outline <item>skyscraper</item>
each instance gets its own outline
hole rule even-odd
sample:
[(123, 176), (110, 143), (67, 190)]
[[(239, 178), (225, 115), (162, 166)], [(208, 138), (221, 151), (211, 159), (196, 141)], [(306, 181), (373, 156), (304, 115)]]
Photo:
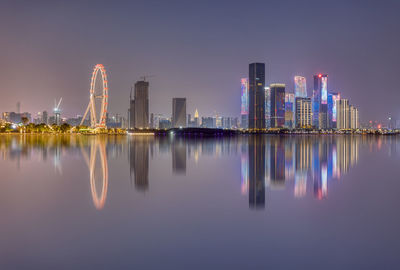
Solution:
[(337, 129), (348, 129), (350, 128), (350, 124), (349, 122), (350, 118), (349, 113), (349, 104), (347, 99), (341, 99), (336, 101), (337, 113)]
[(320, 101), (320, 95), (318, 91), (318, 90), (313, 89), (312, 100), (312, 117), (313, 115), (312, 123), (313, 127), (317, 129), (319, 128), (319, 119)]
[(176, 128), (181, 127), (186, 127), (186, 98), (173, 98), (172, 105), (172, 126)]
[(128, 128), (132, 128), (131, 129), (135, 127), (135, 121), (134, 117), (135, 117), (134, 107), (134, 103), (135, 103), (134, 99), (132, 99), (132, 92), (133, 90), (131, 86), (131, 89), (129, 101), (128, 118)]
[(270, 128), (271, 126), (271, 91), (270, 87), (265, 87), (265, 116), (266, 128)]
[(153, 129), (154, 127), (154, 115), (152, 112), (150, 115), (150, 128)]
[(291, 93), (285, 93), (285, 127), (290, 128), (294, 128), (294, 116), (295, 98), (295, 94)]
[(350, 106), (350, 128), (353, 129), (358, 129), (359, 127), (359, 119), (358, 110), (355, 106), (351, 105)]
[(283, 128), (285, 124), (285, 84), (272, 84), (270, 85), (271, 93), (271, 127), (274, 128)]
[(309, 98), (303, 98), (299, 97), (297, 98), (296, 99), (295, 112), (295, 116), (296, 128), (311, 128), (312, 126), (312, 110), (311, 99)]
[(55, 122), (56, 125), (61, 125), (61, 112), (58, 110), (54, 110)]
[(330, 129), (336, 128), (336, 117), (337, 119), (336, 111), (337, 113), (336, 106), (336, 100), (340, 99), (340, 94), (336, 93), (328, 93), (328, 103), (327, 101), (328, 107), (327, 107), (328, 112), (327, 113), (328, 117), (327, 128)]
[[(327, 129), (328, 127), (328, 75), (326, 74), (317, 74), (319, 75), (314, 75), (314, 93), (318, 93), (317, 94), (315, 102), (318, 102), (319, 111), (318, 112), (318, 124), (317, 128), (322, 129)], [(315, 123), (313, 124), (317, 124), (317, 119), (315, 118), (314, 117)], [(312, 113), (317, 113), (317, 111), (316, 111)]]
[(304, 98), (307, 97), (306, 80), (306, 78), (301, 76), (296, 76), (294, 77), (295, 91), (295, 97), (300, 97)]
[(249, 83), (247, 78), (242, 78), (241, 81), (241, 127), (245, 129), (248, 128), (249, 108), (249, 87), (248, 83)]
[(337, 128), (337, 101), (340, 100), (340, 93), (332, 93), (332, 101), (333, 105), (332, 110), (332, 128)]
[(199, 127), (199, 123), (200, 125), (199, 120), (199, 114), (197, 109), (195, 110), (194, 121), (194, 127)]
[(47, 111), (43, 111), (42, 116), (41, 122), (45, 124), (48, 124), (48, 115)]
[(265, 106), (264, 108), (265, 100), (265, 63), (253, 63), (249, 65), (249, 114), (248, 127), (251, 129), (261, 129), (265, 128)]
[(130, 128), (149, 128), (149, 100), (148, 96), (149, 92), (149, 82), (143, 81), (136, 81), (134, 88), (134, 100), (130, 99), (130, 114), (129, 112), (130, 120)]

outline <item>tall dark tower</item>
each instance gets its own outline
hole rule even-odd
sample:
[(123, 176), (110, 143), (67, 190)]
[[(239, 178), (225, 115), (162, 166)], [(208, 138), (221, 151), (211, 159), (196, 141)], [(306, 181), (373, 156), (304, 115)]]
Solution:
[(172, 126), (175, 128), (182, 127), (186, 127), (186, 98), (173, 98), (172, 105)]
[(265, 129), (265, 67), (265, 63), (253, 63), (249, 65), (249, 114), (248, 125), (249, 129)]
[(130, 120), (131, 128), (149, 128), (149, 82), (145, 81), (136, 81), (134, 88), (134, 100), (131, 99), (131, 103), (130, 114), (131, 119)]

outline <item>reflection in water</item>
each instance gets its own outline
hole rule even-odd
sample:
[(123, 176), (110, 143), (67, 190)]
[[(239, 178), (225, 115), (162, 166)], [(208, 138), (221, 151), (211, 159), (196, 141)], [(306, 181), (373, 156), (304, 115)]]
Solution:
[(131, 184), (132, 182), (132, 173), (133, 171), (134, 178), (135, 188), (140, 191), (144, 191), (148, 190), (149, 186), (149, 150), (150, 144), (153, 140), (153, 137), (145, 136), (133, 136), (128, 139), (129, 151), (130, 174)]
[(174, 173), (177, 174), (185, 174), (186, 172), (186, 160), (187, 146), (187, 142), (182, 138), (177, 138), (171, 142), (172, 146), (172, 168)]
[[(270, 140), (269, 148), (270, 156), (269, 154), (270, 168), (269, 166), (270, 172), (269, 176), (270, 182), (270, 186), (276, 188), (283, 188), (285, 184), (285, 167), (286, 163), (285, 156), (285, 147), (284, 140), (279, 137), (275, 137)], [(288, 160), (292, 157), (288, 156)]]
[[(219, 138), (194, 138), (134, 136), (81, 136), (77, 135), (67, 136), (35, 135), (0, 135), (0, 159), (14, 161), (17, 168), (24, 166), (24, 161), (34, 158), (44, 163), (50, 161), (50, 166), (55, 166), (56, 172), (61, 173), (61, 167), (64, 157), (74, 155), (84, 157), (88, 166), (91, 191), (94, 204), (97, 209), (103, 209), (107, 197), (108, 181), (108, 173), (107, 155), (111, 159), (124, 158), (128, 156), (131, 182), (137, 191), (149, 191), (149, 179), (150, 159), (154, 156), (167, 156), (169, 167), (172, 162), (172, 174), (186, 175), (187, 163), (192, 160), (197, 164), (203, 157), (222, 158), (229, 156), (238, 158), (233, 160), (232, 169), (241, 166), (236, 179), (242, 178), (239, 187), (241, 193), (248, 196), (249, 207), (253, 209), (262, 209), (266, 206), (267, 191), (289, 189), (295, 198), (302, 198), (309, 194), (318, 199), (322, 199), (328, 196), (330, 186), (333, 179), (339, 179), (346, 173), (358, 162), (360, 144), (368, 144), (370, 152), (381, 149), (384, 145), (389, 144), (388, 150), (392, 156), (400, 153), (400, 145), (396, 137), (350, 136), (278, 136), (271, 135), (259, 136), (243, 136)], [(159, 170), (156, 162), (152, 163), (155, 171)]]
[[(249, 208), (259, 208), (265, 206), (265, 185), (271, 189), (284, 189), (288, 181), (294, 180), (294, 197), (299, 198), (304, 197), (307, 192), (307, 182), (310, 178), (313, 183), (313, 194), (318, 199), (322, 199), (328, 195), (328, 185), (330, 180), (335, 178), (339, 179), (342, 174), (348, 172), (349, 168), (357, 163), (358, 159), (358, 151), (360, 138), (353, 136), (324, 136), (315, 138), (310, 136), (282, 137), (274, 136), (254, 136), (249, 137), (248, 148), (248, 158), (247, 162), (242, 154), (241, 161), (242, 173), (242, 191), (246, 189), (243, 185), (248, 183)], [(265, 178), (265, 184), (260, 182), (262, 178)]]
[[(104, 206), (106, 201), (108, 186), (108, 165), (106, 149), (106, 144), (104, 138), (100, 137), (95, 137), (90, 144), (90, 158), (85, 149), (81, 147), (82, 154), (88, 166), (89, 170), (91, 192), (94, 205), (95, 205), (96, 209), (101, 210)], [(97, 175), (99, 175), (99, 169), (101, 172), (101, 177)], [(99, 152), (99, 159), (96, 157)]]
[(249, 174), (249, 206), (252, 208), (264, 208), (265, 204), (265, 148), (265, 142), (263, 136), (250, 136), (248, 139)]

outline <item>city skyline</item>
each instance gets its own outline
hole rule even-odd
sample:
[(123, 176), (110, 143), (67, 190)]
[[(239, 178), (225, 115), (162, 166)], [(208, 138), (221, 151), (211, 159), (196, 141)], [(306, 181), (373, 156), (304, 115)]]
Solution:
[[(125, 3), (113, 10), (104, 2), (95, 7), (95, 12), (88, 12), (90, 6), (71, 2), (61, 9), (45, 2), (20, 4), (8, 2), (2, 10), (1, 22), (8, 27), (1, 30), (6, 52), (0, 69), (3, 83), (0, 105), (1, 111), (15, 111), (17, 102), (21, 103), (21, 111), (36, 112), (46, 110), (50, 113), (54, 98), (63, 97), (63, 115), (71, 117), (83, 114), (88, 99), (89, 75), (94, 64), (103, 63), (109, 73), (110, 101), (110, 112), (126, 116), (127, 100), (131, 85), (143, 75), (156, 75), (150, 79), (149, 111), (155, 114), (171, 114), (171, 106), (163, 100), (181, 96), (187, 98), (187, 112), (194, 112), (196, 108), (204, 115), (212, 115), (216, 110), (219, 115), (240, 116), (240, 89), (236, 82), (247, 75), (247, 63), (256, 62), (266, 62), (266, 84), (281, 82), (289, 86), (288, 91), (293, 92), (293, 77), (298, 74), (311, 82), (314, 74), (329, 74), (330, 90), (342, 93), (360, 109), (361, 123), (370, 120), (386, 121), (389, 116), (400, 118), (396, 100), (399, 94), (396, 88), (396, 56), (392, 52), (399, 42), (397, 35), (391, 34), (399, 20), (394, 13), (399, 4), (393, 1), (387, 1), (381, 5), (371, 2), (371, 8), (360, 4), (338, 1), (321, 5), (310, 5), (310, 10), (298, 5), (297, 14), (300, 10), (303, 15), (300, 20), (303, 36), (301, 42), (294, 43), (300, 36), (295, 32), (287, 33), (295, 24), (292, 18), (281, 25), (267, 26), (269, 21), (285, 10), (290, 18), (293, 11), (284, 9), (286, 5), (278, 3), (259, 4), (266, 9), (276, 11), (263, 19), (251, 18), (248, 23), (235, 16), (241, 5), (233, 2), (229, 7), (217, 2), (212, 11), (205, 4), (183, 5), (182, 9), (188, 13), (176, 19), (174, 7), (161, 3), (151, 12), (146, 11), (149, 4), (137, 2), (135, 7)], [(233, 43), (251, 24), (258, 22), (265, 32), (259, 43), (246, 44), (241, 41)], [(121, 9), (140, 8), (145, 12), (128, 22), (128, 13)], [(145, 15), (155, 20), (144, 30), (140, 30), (136, 20), (140, 20)], [(217, 13), (225, 7), (230, 15), (226, 22), (217, 21)], [(198, 17), (188, 18), (199, 11), (211, 18), (205, 23)], [(77, 20), (66, 27), (60, 18), (72, 16)], [(324, 20), (315, 25), (309, 18), (320, 18), (319, 10), (324, 10)], [(6, 13), (11, 10), (20, 12), (21, 22)], [(280, 37), (274, 45), (265, 42), (268, 36)], [(372, 25), (368, 18), (372, 16), (380, 20), (379, 26)], [(93, 29), (77, 46), (74, 42), (86, 33)], [(178, 29), (173, 28), (187, 18), (188, 24)], [(106, 17), (103, 22), (92, 22), (97, 15)], [(190, 54), (195, 56), (192, 63), (185, 61)], [(230, 22), (236, 28), (226, 31)], [(341, 20), (332, 26), (339, 13)], [(206, 43), (208, 37), (213, 37), (215, 41)], [(368, 57), (367, 52), (380, 52)], [(350, 25), (349, 29), (343, 29), (342, 24)], [(195, 51), (202, 54), (202, 58), (196, 57)], [(367, 42), (366, 38), (371, 36), (377, 37)], [(315, 31), (319, 33), (315, 39), (312, 35)], [(358, 17), (354, 19), (353, 13), (358, 13)], [(208, 24), (219, 27), (211, 29)], [(80, 10), (73, 14), (74, 7)], [(101, 30), (106, 27), (106, 36)], [(167, 38), (164, 32), (172, 36)], [(162, 47), (163, 53), (157, 52)], [(218, 36), (221, 31), (224, 35)]]
[(217, 0), (129, 0), (35, 0), (1, 0), (0, 16), (0, 169), (3, 173), (0, 183), (1, 217), (0, 269), (189, 269), (376, 269), (394, 269), (400, 262), (396, 250), (400, 250), (400, 218), (394, 206), (399, 205), (400, 119), (398, 65), (400, 61), (400, 0)]

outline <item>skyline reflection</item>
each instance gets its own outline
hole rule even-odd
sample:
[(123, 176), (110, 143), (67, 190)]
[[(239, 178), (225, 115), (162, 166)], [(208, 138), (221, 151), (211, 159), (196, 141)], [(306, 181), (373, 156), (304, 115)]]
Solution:
[[(258, 194), (259, 192), (265, 193), (265, 188), (272, 190), (283, 189), (287, 188), (287, 183), (294, 182), (293, 191), (294, 197), (299, 198), (306, 197), (308, 182), (312, 182), (313, 192), (314, 198), (321, 199), (327, 197), (329, 182), (333, 179), (339, 180), (342, 175), (348, 172), (351, 167), (357, 164), (358, 158), (359, 144), (362, 138), (355, 136), (323, 136), (316, 138), (308, 136), (284, 136), (280, 137), (274, 136), (250, 136), (248, 146), (248, 160), (244, 154), (241, 158), (242, 185), (241, 189), (243, 194), (248, 189), (249, 203), (249, 207), (260, 206), (265, 204), (264, 198), (265, 194)], [(264, 175), (264, 183), (260, 183), (261, 175)], [(246, 182), (249, 187), (243, 186)]]
[(239, 193), (248, 197), (249, 209), (265, 209), (269, 191), (290, 189), (294, 198), (304, 198), (309, 194), (319, 200), (328, 197), (330, 184), (334, 180), (338, 180), (358, 163), (360, 145), (367, 144), (369, 151), (380, 150), (384, 144), (390, 144), (389, 151), (390, 155), (400, 153), (396, 138), (353, 136), (243, 136), (220, 138), (208, 138), (200, 139), (142, 136), (117, 136), (113, 137), (101, 136), (72, 136), (10, 135), (0, 137), (0, 156), (2, 160), (16, 161), (18, 171), (26, 160), (33, 159), (40, 162), (52, 161), (55, 173), (59, 175), (69, 173), (61, 169), (65, 157), (72, 156), (83, 157), (87, 165), (90, 187), (90, 192), (95, 208), (101, 210), (106, 203), (109, 183), (109, 159), (123, 159), (128, 157), (129, 167), (129, 181), (137, 192), (150, 192), (150, 168), (158, 171), (153, 158), (166, 156), (170, 161), (172, 175), (186, 176), (191, 173), (186, 171), (192, 161), (196, 164), (206, 157), (221, 158), (228, 157), (236, 157), (237, 166), (240, 170), (237, 176)]

